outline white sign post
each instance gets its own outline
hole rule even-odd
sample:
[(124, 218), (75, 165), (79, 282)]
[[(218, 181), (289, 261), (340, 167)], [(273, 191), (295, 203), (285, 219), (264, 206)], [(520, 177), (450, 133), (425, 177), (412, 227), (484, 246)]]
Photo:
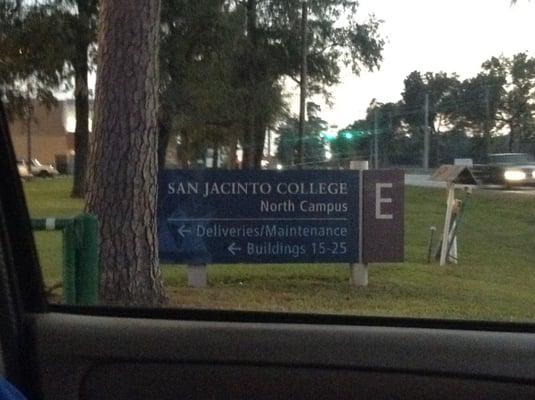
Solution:
[(188, 286), (195, 288), (205, 288), (207, 285), (207, 264), (200, 264), (198, 265), (188, 265), (187, 270)]
[(448, 191), (447, 200), (447, 206), (443, 231), (441, 252), (440, 259), (440, 266), (444, 266), (448, 260), (449, 256), (448, 252), (450, 240), (450, 229), (453, 210), (455, 203), (455, 184), (451, 182), (447, 182), (447, 193)]
[(444, 266), (447, 262), (451, 261), (457, 263), (458, 254), (457, 241), (456, 235), (458, 220), (452, 221), (454, 213), (458, 215), (460, 208), (460, 204), (455, 198), (455, 184), (470, 185), (475, 185), (477, 182), (469, 168), (464, 165), (442, 165), (434, 174), (431, 179), (435, 181), (439, 181), (446, 182), (447, 186), (447, 206), (443, 231), (440, 256), (440, 266)]

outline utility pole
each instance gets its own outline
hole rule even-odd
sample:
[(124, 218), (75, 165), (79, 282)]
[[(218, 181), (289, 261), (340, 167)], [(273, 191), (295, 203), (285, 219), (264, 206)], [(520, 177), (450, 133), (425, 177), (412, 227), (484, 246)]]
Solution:
[(379, 159), (378, 132), (378, 110), (379, 109), (375, 108), (374, 115), (374, 169), (379, 169)]
[(429, 94), (427, 93), (425, 94), (424, 109), (424, 144), (423, 163), (423, 167), (426, 171), (429, 167), (429, 152), (430, 148), (429, 127)]
[(271, 167), (272, 158), (271, 157), (271, 130), (269, 127), (267, 130), (267, 142), (268, 140), (267, 147), (267, 155), (266, 159), (267, 159), (269, 167)]
[(386, 142), (388, 141), (392, 142), (394, 140), (393, 123), (393, 114), (390, 110), (388, 114), (389, 118), (389, 126), (388, 130), (389, 134), (389, 140), (387, 137), (386, 141), (385, 140), (384, 136), (383, 139), (383, 146), (382, 150), (383, 158), (383, 167), (388, 166), (389, 166), (390, 162), (390, 159), (388, 153), (388, 147), (387, 149), (388, 144)]
[(307, 2), (306, 0), (302, 2), (301, 35), (302, 45), (301, 50), (302, 58), (301, 62), (300, 85), (300, 109), (299, 116), (298, 139), (298, 168), (302, 168), (304, 161), (304, 134), (305, 116), (307, 81), (307, 55), (308, 51), (307, 38)]
[(30, 173), (30, 166), (33, 158), (32, 151), (32, 127), (31, 127), (33, 120), (34, 110), (34, 106), (33, 101), (30, 95), (29, 88), (27, 95), (25, 98), (24, 115), (24, 119), (26, 130), (26, 146), (28, 169)]
[(369, 140), (369, 167), (370, 165), (373, 169), (374, 161), (374, 156), (373, 145), (373, 141), (371, 140)]
[(31, 125), (32, 119), (31, 121), (31, 116), (28, 116), (25, 121), (26, 126), (27, 146), (27, 157), (28, 169), (30, 172), (30, 168), (32, 157), (32, 144)]
[(483, 136), (484, 134), (484, 150), (485, 154), (483, 156), (486, 162), (490, 151), (490, 112), (490, 101), (489, 86), (485, 85), (484, 90), (485, 114), (485, 120)]

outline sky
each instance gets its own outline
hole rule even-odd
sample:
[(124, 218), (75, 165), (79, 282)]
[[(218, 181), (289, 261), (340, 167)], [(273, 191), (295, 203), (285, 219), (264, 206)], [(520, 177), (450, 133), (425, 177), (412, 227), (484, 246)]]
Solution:
[[(379, 32), (386, 41), (383, 53), (383, 60), (378, 71), (371, 72), (363, 71), (360, 76), (355, 76), (347, 69), (342, 72), (340, 84), (331, 88), (333, 107), (328, 107), (320, 96), (312, 99), (323, 107), (320, 116), (330, 124), (341, 128), (365, 116), (367, 107), (374, 97), (380, 102), (395, 102), (401, 99), (404, 78), (412, 71), (457, 73), (462, 79), (474, 76), (480, 71), (481, 64), (490, 57), (502, 55), (509, 56), (524, 51), (535, 57), (535, 0), (518, 0), (516, 5), (511, 6), (510, 0), (361, 0), (357, 18), (365, 20), (370, 13), (383, 22)], [(299, 88), (289, 87), (291, 109), (296, 115), (299, 110)], [(91, 75), (92, 87), (95, 77)]]
[[(519, 0), (513, 7), (508, 0), (360, 0), (359, 14), (364, 18), (371, 13), (384, 22), (379, 32), (386, 39), (380, 71), (364, 72), (357, 77), (347, 70), (343, 71), (340, 84), (332, 88), (334, 105), (331, 109), (319, 98), (312, 99), (322, 105), (321, 117), (330, 124), (343, 128), (355, 120), (364, 117), (370, 101), (374, 98), (381, 102), (394, 102), (401, 99), (404, 78), (413, 71), (457, 73), (462, 79), (474, 76), (480, 71), (481, 64), (490, 57), (502, 55), (509, 56), (524, 51), (535, 57), (535, 1)], [(292, 111), (298, 114), (298, 89), (292, 89)]]

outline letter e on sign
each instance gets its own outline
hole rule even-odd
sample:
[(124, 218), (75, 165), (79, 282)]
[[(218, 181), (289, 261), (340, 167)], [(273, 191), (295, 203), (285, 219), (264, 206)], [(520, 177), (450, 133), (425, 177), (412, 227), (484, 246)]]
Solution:
[(392, 197), (383, 197), (382, 188), (388, 188), (392, 189), (393, 185), (392, 183), (375, 183), (375, 204), (376, 202), (375, 211), (375, 215), (376, 219), (393, 219), (393, 213), (383, 213), (381, 207), (381, 203), (392, 203)]
[(362, 195), (362, 263), (383, 262), (402, 262), (404, 258), (404, 175), (402, 170), (368, 170), (363, 172)]

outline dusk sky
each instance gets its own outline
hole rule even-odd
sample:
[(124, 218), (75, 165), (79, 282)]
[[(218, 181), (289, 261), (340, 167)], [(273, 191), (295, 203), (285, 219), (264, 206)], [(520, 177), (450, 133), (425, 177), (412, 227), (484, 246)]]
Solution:
[[(531, 56), (535, 56), (535, 1), (519, 0), (515, 6), (511, 6), (509, 0), (362, 0), (360, 10), (361, 16), (373, 13), (384, 22), (380, 31), (387, 41), (383, 55), (383, 61), (379, 71), (362, 73), (360, 77), (353, 76), (350, 71), (345, 71), (342, 77), (342, 83), (332, 90), (335, 105), (331, 110), (323, 104), (321, 116), (331, 124), (336, 124), (341, 128), (357, 119), (365, 116), (366, 109), (372, 98), (382, 102), (397, 101), (401, 98), (404, 78), (413, 70), (437, 72), (442, 71), (450, 73), (457, 72), (462, 79), (474, 76), (479, 72), (482, 62), (493, 56), (505, 55), (509, 56), (526, 50)], [(293, 95), (292, 108), (294, 112), (298, 113), (298, 96)], [(319, 97), (315, 102), (322, 102)], [(292, 92), (298, 94), (298, 90)]]
[[(331, 125), (337, 125), (341, 128), (364, 116), (370, 101), (374, 98), (381, 102), (398, 101), (401, 97), (404, 78), (413, 70), (437, 72), (458, 73), (462, 79), (477, 75), (483, 61), (493, 56), (509, 56), (526, 50), (531, 56), (535, 56), (535, 1), (520, 0), (512, 7), (509, 0), (361, 0), (358, 13), (363, 20), (370, 12), (383, 22), (381, 32), (386, 41), (380, 71), (366, 72), (357, 77), (347, 70), (342, 73), (341, 84), (332, 88), (334, 106), (330, 108), (324, 104), (321, 97), (313, 98), (315, 102), (322, 104), (321, 117)], [(289, 87), (292, 112), (298, 113), (299, 91), (297, 87)], [(95, 77), (92, 73), (90, 80), (93, 88)]]

